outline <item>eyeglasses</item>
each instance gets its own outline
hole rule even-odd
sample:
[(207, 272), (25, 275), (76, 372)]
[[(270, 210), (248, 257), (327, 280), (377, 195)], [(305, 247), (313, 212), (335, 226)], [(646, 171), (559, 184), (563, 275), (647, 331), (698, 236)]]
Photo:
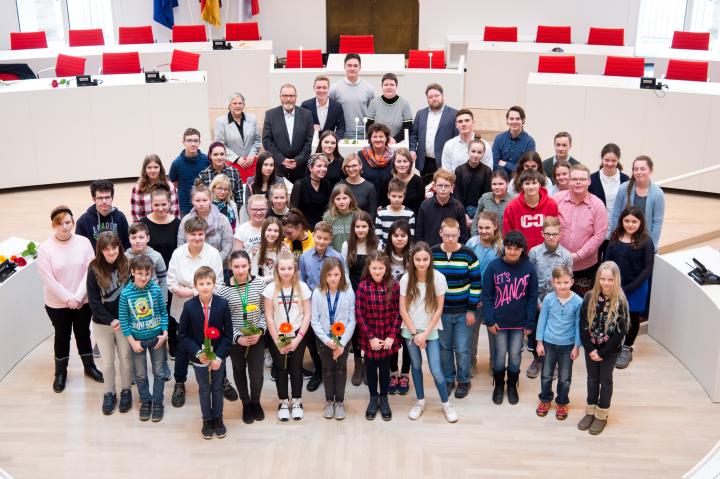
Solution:
[(267, 210), (267, 208), (250, 208), (250, 211), (254, 213), (265, 213)]
[(294, 98), (298, 95), (295, 94), (292, 94), (288, 95), (281, 95), (281, 98), (285, 98), (289, 99)]
[(435, 187), (437, 189), (442, 190), (446, 190), (450, 189), (453, 185), (449, 184), (437, 184), (436, 182)]
[(215, 190), (222, 191), (229, 191), (229, 188), (225, 187), (217, 186), (216, 185)]
[(589, 178), (570, 178), (569, 180), (570, 182), (579, 183), (583, 183), (589, 180), (587, 179)]
[(560, 237), (560, 233), (543, 233), (543, 236), (550, 238)]
[(114, 197), (110, 196), (97, 196), (96, 195), (95, 200), (104, 201), (112, 201)]
[(453, 238), (457, 238), (459, 237), (459, 233), (444, 233), (441, 235), (445, 238), (449, 238), (451, 239)]

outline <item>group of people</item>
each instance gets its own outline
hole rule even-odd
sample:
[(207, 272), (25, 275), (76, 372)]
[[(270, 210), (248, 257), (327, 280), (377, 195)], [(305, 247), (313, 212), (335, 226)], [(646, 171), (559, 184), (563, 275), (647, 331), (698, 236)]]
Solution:
[[(571, 156), (572, 136), (565, 131), (555, 135), (555, 155), (543, 161), (535, 151), (535, 141), (523, 128), (525, 112), (515, 105), (506, 112), (508, 128), (490, 144), (473, 134), (473, 112), (444, 105), (442, 86), (432, 83), (426, 90), (428, 106), (412, 117), (408, 103), (397, 95), (397, 77), (388, 73), (382, 80), (383, 96), (374, 99), (371, 87), (358, 78), (360, 57), (351, 53), (345, 60), (346, 80), (331, 86), (326, 76), (315, 79), (316, 98), (297, 107), (293, 85), (281, 87), (281, 106), (266, 113), (261, 148), (255, 117), (243, 112), (245, 100), (239, 93), (230, 99), (228, 114), (216, 120), (215, 140), (203, 154), (199, 131), (190, 127), (183, 133), (183, 148), (167, 173), (158, 155), (147, 155), (131, 197), (132, 224), (114, 205), (114, 185), (105, 179), (91, 182), (93, 205), (77, 219), (66, 205), (51, 211), (53, 234), (40, 246), (38, 263), (43, 281), (46, 309), (55, 329), (55, 392), (65, 389), (72, 330), (88, 377), (105, 384), (102, 413), (132, 410), (132, 383), (138, 386), (140, 420), (162, 421), (164, 413), (164, 382), (174, 379), (172, 406), (183, 407), (190, 363), (199, 386), (203, 438), (224, 437), (223, 401), (241, 399), (243, 421), (248, 424), (266, 417), (260, 403), (265, 364), (270, 366), (278, 397), (278, 420), (303, 419), (303, 378), (310, 392), (325, 387), (324, 418), (344, 420), (348, 356), (353, 353), (352, 385), (367, 384), (370, 396), (365, 418), (392, 419), (389, 395), (409, 393), (411, 378), (417, 399), (407, 416), (416, 421), (425, 409), (421, 354), (424, 350), (446, 420), (454, 423), (459, 417), (448, 397), (466, 398), (477, 371), (479, 324), (487, 325), (493, 403), (517, 404), (522, 350), (526, 342), (534, 357), (525, 375), (541, 378), (537, 415), (546, 416), (554, 399), (557, 420), (567, 419), (572, 366), (582, 345), (588, 374), (586, 413), (577, 427), (598, 435), (606, 425), (612, 394), (613, 369), (628, 367), (641, 320), (646, 317), (654, 254), (657, 250), (664, 213), (664, 194), (651, 180), (653, 161), (644, 155), (634, 159), (630, 177), (622, 172), (620, 147), (611, 143), (602, 148), (600, 168), (593, 173)], [(337, 150), (340, 137), (351, 135), (355, 117), (364, 118), (368, 147), (342, 158)], [(95, 367), (89, 322), (102, 363)], [(314, 130), (321, 134), (316, 153), (308, 152)], [(409, 149), (392, 147), (410, 130)], [(302, 368), (306, 348), (312, 357), (313, 371)], [(119, 365), (120, 399), (116, 392), (116, 358)], [(147, 355), (153, 372), (152, 392), (149, 385)], [(233, 387), (225, 363), (232, 362)]]

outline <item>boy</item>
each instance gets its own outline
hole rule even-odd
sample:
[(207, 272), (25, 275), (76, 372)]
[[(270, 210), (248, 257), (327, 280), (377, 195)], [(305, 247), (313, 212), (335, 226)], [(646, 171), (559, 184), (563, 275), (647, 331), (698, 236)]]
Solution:
[(200, 132), (194, 128), (187, 128), (183, 134), (183, 149), (171, 165), (168, 177), (173, 183), (178, 193), (179, 206), (180, 210), (180, 218), (189, 213), (192, 208), (191, 190), (201, 171), (210, 166), (210, 162), (207, 156), (200, 149)]
[(76, 224), (76, 233), (89, 239), (93, 249), (95, 251), (97, 239), (100, 233), (104, 231), (111, 231), (117, 235), (121, 240), (125, 249), (129, 249), (128, 234), (128, 223), (124, 214), (113, 206), (114, 192), (114, 184), (108, 180), (93, 180), (90, 185), (90, 190), (94, 204), (88, 208), (86, 212), (81, 215)]
[(237, 227), (234, 236), (234, 243), (233, 250), (244, 250), (250, 253), (254, 247), (259, 245), (261, 240), (261, 229), (268, 210), (268, 203), (265, 195), (259, 194), (255, 194), (248, 199), (247, 206), (249, 217), (249, 221), (241, 224)]
[[(227, 432), (223, 422), (223, 380), (225, 376), (225, 360), (230, 352), (233, 330), (230, 310), (227, 300), (213, 293), (217, 276), (211, 267), (201, 266), (194, 274), (193, 283), (198, 295), (186, 302), (181, 315), (178, 334), (179, 348), (192, 360), (199, 388), (199, 397), (203, 420), (201, 434), (204, 439), (212, 439), (214, 433), (219, 438), (224, 438)], [(212, 335), (213, 330), (217, 330), (217, 338), (211, 338), (212, 350), (217, 357), (211, 361), (203, 350), (203, 345), (206, 335)]]
[[(559, 217), (548, 216), (544, 218), (542, 233), (545, 242), (532, 248), (529, 253), (529, 259), (535, 267), (538, 278), (538, 314), (540, 313), (541, 305), (546, 295), (553, 291), (552, 274), (556, 267), (563, 266), (573, 271), (573, 262), (571, 253), (559, 244), (561, 228)], [(537, 377), (542, 367), (543, 359), (539, 357), (535, 347), (535, 331), (528, 336), (528, 349), (533, 353), (534, 359), (525, 373), (529, 379)]]
[[(165, 362), (165, 345), (168, 335), (168, 316), (164, 296), (159, 286), (151, 279), (154, 274), (152, 260), (147, 256), (141, 254), (131, 260), (130, 269), (133, 280), (120, 292), (119, 309), (119, 321), (123, 334), (128, 340), (133, 351), (132, 356), (135, 379), (141, 403), (139, 417), (140, 421), (147, 421), (152, 416), (152, 422), (158, 422), (163, 419), (164, 409), (163, 405), (165, 376), (164, 368)], [(148, 383), (146, 350), (149, 354), (153, 372), (153, 390), (151, 396)]]
[(544, 180), (542, 174), (534, 170), (524, 170), (519, 177), (522, 190), (507, 206), (504, 213), (502, 230), (504, 235), (513, 230), (521, 232), (526, 239), (528, 249), (533, 248), (543, 242), (542, 229), (544, 218), (548, 216), (558, 217), (558, 206), (554, 199), (548, 196), (546, 190), (540, 186)]
[(146, 224), (138, 222), (130, 226), (128, 231), (129, 235), (130, 249), (125, 251), (126, 257), (131, 260), (140, 255), (145, 255), (151, 259), (154, 267), (151, 279), (161, 288), (165, 301), (167, 301), (168, 290), (167, 289), (167, 268), (165, 262), (160, 254), (148, 245), (150, 238), (149, 230)]
[(389, 200), (390, 204), (378, 212), (375, 221), (375, 229), (379, 242), (379, 249), (383, 249), (388, 239), (389, 231), (391, 226), (396, 220), (403, 219), (407, 219), (411, 230), (411, 236), (415, 236), (415, 219), (414, 212), (403, 204), (405, 197), (407, 186), (403, 181), (397, 178), (393, 178), (389, 181), (387, 196)]
[(449, 395), (455, 386), (456, 377), (458, 382), (455, 397), (459, 399), (467, 396), (471, 387), (470, 376), (470, 367), (471, 359), (469, 354), (471, 329), (475, 321), (475, 311), (479, 302), (482, 282), (479, 262), (473, 250), (459, 242), (461, 224), (454, 218), (448, 218), (442, 221), (439, 234), (443, 242), (432, 247), (434, 268), (446, 277), (448, 288), (445, 297), (441, 319), (443, 328), (439, 331), (441, 351), (441, 361)]
[(455, 219), (459, 223), (460, 233), (459, 243), (465, 243), (469, 238), (465, 209), (461, 203), (452, 197), (455, 181), (455, 174), (442, 168), (435, 172), (433, 179), (435, 192), (434, 196), (423, 201), (418, 212), (416, 225), (416, 241), (424, 241), (433, 246), (441, 243), (441, 238), (438, 232), (441, 230), (441, 223), (447, 218)]

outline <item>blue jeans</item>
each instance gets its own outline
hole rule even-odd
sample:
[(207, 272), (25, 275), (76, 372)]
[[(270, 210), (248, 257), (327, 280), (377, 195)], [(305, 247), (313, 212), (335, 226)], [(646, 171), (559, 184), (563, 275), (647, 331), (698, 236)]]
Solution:
[(460, 383), (470, 383), (470, 343), (471, 329), (466, 323), (466, 312), (461, 313), (443, 313), (441, 319), (443, 329), (439, 330), (439, 339), (441, 350), (441, 362), (446, 382), (449, 383), (454, 383), (456, 379)]
[(220, 368), (215, 371), (209, 371), (209, 367), (196, 365), (193, 365), (199, 389), (199, 398), (203, 421), (215, 420), (222, 418), (223, 412), (223, 380), (225, 376), (225, 363), (223, 362)]
[(493, 363), (493, 370), (498, 372), (506, 369), (506, 355), (507, 357), (507, 370), (511, 373), (519, 373), (521, 362), (521, 351), (524, 335), (524, 329), (515, 329), (511, 330), (499, 330), (495, 336), (495, 359)]
[(571, 382), (573, 361), (571, 360), (570, 355), (574, 345), (555, 345), (550, 343), (544, 342), (545, 357), (544, 357), (541, 376), (541, 391), (539, 395), (539, 399), (545, 402), (549, 402), (553, 400), (552, 384), (555, 366), (557, 363), (558, 371), (557, 395), (555, 401), (559, 405), (566, 405), (570, 402), (568, 396)]
[[(440, 358), (440, 348), (439, 339), (426, 341), (425, 349), (430, 371), (441, 399), (443, 403), (448, 401), (448, 393)], [(414, 343), (412, 339), (405, 339), (405, 346), (410, 356), (411, 364), (411, 372), (417, 399), (420, 400), (424, 399), (424, 391), (422, 367), (422, 358), (421, 349)]]
[[(152, 402), (158, 404), (162, 404), (164, 399), (164, 393), (165, 373), (164, 369), (165, 361), (165, 348), (155, 349), (158, 339), (155, 338), (147, 340), (140, 340), (141, 345), (145, 350), (139, 354), (133, 350), (132, 359), (135, 379), (141, 403), (142, 402)], [(152, 397), (150, 392), (147, 368), (147, 362), (146, 353), (149, 353), (153, 374), (153, 386)]]

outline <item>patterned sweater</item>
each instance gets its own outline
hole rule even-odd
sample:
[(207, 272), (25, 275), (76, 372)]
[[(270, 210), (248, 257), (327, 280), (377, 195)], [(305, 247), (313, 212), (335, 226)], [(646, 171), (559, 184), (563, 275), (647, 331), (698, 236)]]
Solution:
[(161, 288), (151, 279), (144, 288), (139, 288), (133, 283), (129, 283), (120, 294), (119, 309), (119, 319), (121, 328), (125, 337), (133, 336), (137, 340), (151, 339), (168, 330), (168, 317), (166, 305)]

